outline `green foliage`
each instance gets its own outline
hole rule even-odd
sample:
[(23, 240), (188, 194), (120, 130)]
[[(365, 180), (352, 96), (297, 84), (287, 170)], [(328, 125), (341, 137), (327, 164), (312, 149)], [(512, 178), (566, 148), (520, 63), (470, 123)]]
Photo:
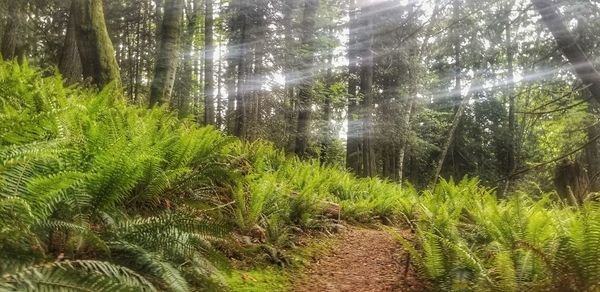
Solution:
[(3, 277), (4, 282), (0, 282), (0, 288), (10, 291), (158, 291), (152, 284), (143, 277), (131, 270), (127, 268), (117, 266), (104, 262), (85, 260), (67, 261), (46, 264), (39, 266), (33, 266), (23, 270), (16, 274), (8, 275)]
[(44, 78), (27, 66), (0, 63), (0, 119), (4, 127), (0, 138), (0, 290), (50, 290), (89, 289), (97, 291), (131, 291), (148, 290), (185, 291), (222, 287), (221, 271), (229, 267), (220, 250), (229, 240), (230, 231), (252, 236), (255, 231), (264, 232), (257, 250), (266, 250), (281, 262), (279, 249), (288, 246), (299, 229), (326, 229), (338, 219), (357, 222), (403, 223), (415, 230), (415, 239), (398, 237), (424, 278), (433, 290), (477, 290), (512, 291), (523, 290), (588, 291), (597, 289), (600, 277), (600, 204), (589, 201), (576, 209), (553, 201), (549, 194), (536, 199), (519, 192), (500, 201), (492, 190), (481, 187), (477, 179), (464, 179), (458, 183), (441, 180), (435, 189), (421, 192), (376, 178), (357, 178), (336, 166), (322, 166), (317, 160), (301, 161), (262, 141), (244, 142), (227, 137), (210, 128), (199, 128), (191, 121), (177, 118), (160, 107), (150, 110), (128, 105), (120, 99), (118, 91), (108, 88), (99, 93), (64, 88), (57, 77)]
[(424, 278), (434, 290), (471, 291), (516, 291), (524, 289), (562, 291), (594, 291), (600, 278), (598, 270), (600, 241), (597, 237), (600, 229), (600, 205), (596, 202), (587, 202), (580, 210), (554, 203), (548, 195), (536, 200), (522, 194), (516, 194), (506, 200), (498, 200), (491, 190), (479, 187), (477, 179), (465, 179), (458, 183), (442, 180), (435, 190), (422, 192), (412, 223), (416, 230), (416, 237), (414, 243), (405, 238), (398, 238), (409, 252)]
[(0, 273), (4, 275), (2, 283), (17, 289), (41, 289), (81, 287), (97, 291), (132, 291), (144, 286), (176, 291), (192, 290), (190, 284), (200, 278), (210, 279), (218, 270), (211, 264), (220, 258), (211, 244), (226, 236), (225, 229), (208, 218), (192, 216), (184, 202), (200, 188), (221, 177), (228, 178), (218, 164), (224, 161), (219, 150), (228, 139), (211, 129), (200, 129), (190, 121), (177, 119), (163, 109), (148, 110), (127, 105), (120, 98), (119, 92), (109, 87), (99, 93), (63, 88), (61, 79), (56, 77), (44, 78), (29, 67), (3, 63), (0, 67), (0, 117), (3, 127), (0, 140)]
[(26, 65), (0, 63), (0, 120), (3, 127), (0, 136), (0, 272), (3, 276), (0, 285), (9, 289), (53, 289), (49, 285), (65, 290), (69, 287), (102, 291), (126, 291), (138, 289), (184, 291), (220, 286), (220, 270), (227, 269), (227, 261), (218, 249), (227, 240), (232, 225), (241, 235), (264, 230), (265, 250), (278, 252), (278, 248), (287, 246), (298, 228), (326, 228), (338, 218), (363, 222), (409, 218), (413, 199), (405, 199), (401, 187), (375, 178), (358, 179), (336, 167), (322, 167), (317, 160), (304, 162), (286, 155), (268, 142), (243, 142), (225, 136), (210, 127), (200, 129), (192, 120), (180, 119), (162, 108), (147, 109), (125, 104), (118, 90), (108, 87), (100, 92), (64, 87), (59, 77), (44, 77)]

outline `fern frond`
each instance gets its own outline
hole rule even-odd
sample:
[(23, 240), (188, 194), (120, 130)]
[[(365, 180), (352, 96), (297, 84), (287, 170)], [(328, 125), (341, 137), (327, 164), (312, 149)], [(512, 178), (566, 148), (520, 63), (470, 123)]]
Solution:
[(131, 291), (157, 291), (151, 283), (143, 277), (129, 269), (109, 263), (100, 261), (84, 260), (78, 261), (65, 261), (30, 267), (13, 274), (4, 275), (2, 278), (2, 284), (5, 289), (9, 289), (21, 291)]
[(189, 291), (190, 288), (186, 280), (177, 269), (160, 255), (155, 253), (150, 252), (139, 246), (125, 242), (109, 242), (110, 248), (114, 255), (118, 256), (118, 260), (131, 268), (158, 279), (171, 291)]

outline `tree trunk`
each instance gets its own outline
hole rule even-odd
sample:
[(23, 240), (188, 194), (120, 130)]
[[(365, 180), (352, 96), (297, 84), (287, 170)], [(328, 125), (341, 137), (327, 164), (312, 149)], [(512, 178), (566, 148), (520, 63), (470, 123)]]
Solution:
[(170, 108), (177, 110), (179, 117), (187, 116), (190, 112), (190, 108), (191, 104), (197, 102), (191, 98), (195, 96), (194, 75), (197, 75), (198, 59), (195, 48), (194, 41), (195, 36), (198, 31), (198, 25), (200, 18), (201, 5), (202, 5), (200, 0), (194, 0), (188, 4), (186, 8), (187, 20), (186, 30), (183, 36), (182, 46), (183, 48), (183, 60), (181, 66), (181, 72), (177, 76), (177, 80), (173, 80), (178, 85), (173, 90), (173, 95), (170, 104)]
[[(234, 53), (239, 55), (237, 61), (237, 86), (235, 118), (235, 128), (234, 132), (236, 136), (242, 138), (246, 137), (247, 119), (247, 87), (246, 85), (249, 67), (247, 63), (249, 55), (248, 50), (248, 17), (244, 14), (245, 12), (240, 12), (240, 39), (238, 51)], [(239, 8), (242, 9), (243, 6)]]
[(265, 81), (264, 77), (265, 69), (264, 63), (266, 50), (266, 42), (267, 24), (265, 20), (267, 16), (266, 8), (268, 4), (266, 0), (254, 0), (248, 1), (246, 13), (248, 22), (246, 44), (246, 74), (245, 87), (246, 91), (245, 96), (245, 137), (251, 140), (259, 137), (260, 133), (258, 128), (262, 126), (261, 122), (263, 109), (261, 107), (262, 98), (264, 93), (262, 87)]
[[(326, 75), (324, 83), (326, 87), (326, 92), (324, 97), (322, 126), (320, 132), (320, 153), (320, 161), (322, 165), (326, 164), (332, 161), (331, 150), (335, 134), (331, 121), (332, 117), (332, 104), (333, 98), (332, 94), (329, 90), (333, 84), (334, 80), (333, 71), (333, 51), (332, 49), (328, 51)], [(329, 31), (329, 35), (333, 35), (333, 31)]]
[(8, 1), (8, 10), (9, 16), (5, 27), (5, 31), (2, 40), (1, 50), (2, 58), (5, 60), (22, 59), (24, 50), (22, 49), (24, 45), (23, 36), (23, 30), (25, 23), (25, 8), (27, 4), (27, 1), (14, 1)]
[(238, 137), (243, 138), (247, 138), (248, 120), (248, 98), (251, 91), (248, 85), (252, 70), (252, 48), (251, 44), (252, 40), (253, 25), (251, 15), (255, 8), (254, 1), (240, 0), (235, 0), (230, 3), (229, 7), (231, 18), (228, 25), (230, 33), (228, 56), (228, 67), (227, 71), (228, 77), (227, 87), (228, 95), (228, 131)]
[(65, 38), (60, 56), (59, 65), (59, 70), (61, 73), (67, 84), (72, 84), (81, 80), (82, 72), (82, 66), (77, 44), (76, 29), (74, 17), (77, 7), (73, 1), (71, 4), (69, 22), (68, 20)]
[(558, 46), (564, 55), (572, 65), (576, 74), (581, 80), (591, 93), (593, 98), (600, 103), (600, 76), (579, 45), (573, 35), (569, 32), (557, 10), (556, 6), (552, 1), (546, 0), (532, 0), (535, 8), (542, 17), (542, 21), (553, 35)]
[(349, 25), (349, 35), (348, 56), (349, 64), (348, 68), (349, 72), (348, 89), (347, 130), (346, 165), (349, 170), (358, 175), (362, 172), (361, 147), (362, 133), (360, 121), (358, 87), (358, 64), (359, 42), (358, 37), (360, 26), (358, 22), (356, 4), (355, 0), (350, 0)]
[[(590, 192), (596, 192), (600, 191), (600, 142), (596, 139), (597, 140), (587, 144), (584, 150), (584, 154), (585, 162), (590, 184), (589, 189)], [(592, 125), (587, 128), (587, 135), (588, 141), (596, 138), (600, 135), (600, 126), (597, 121), (596, 124)], [(598, 116), (597, 108), (598, 108), (597, 103), (593, 102), (588, 106), (588, 110), (596, 116)]]
[(408, 146), (408, 136), (411, 130), (410, 122), (412, 117), (415, 101), (412, 97), (408, 103), (406, 111), (405, 109), (405, 114), (403, 123), (404, 135), (402, 139), (402, 143), (400, 146), (398, 157), (398, 163), (397, 176), (398, 182), (402, 183), (404, 176), (405, 157)]
[[(411, 132), (411, 126), (410, 122), (415, 111), (416, 103), (415, 97), (418, 95), (419, 87), (415, 81), (425, 77), (423, 73), (417, 70), (409, 70), (410, 78), (413, 82), (410, 87), (410, 98), (404, 122), (405, 128), (405, 135)], [(398, 180), (401, 184), (404, 179), (406, 166), (407, 164), (410, 167), (414, 168), (413, 156), (408, 158), (410, 163), (406, 163), (406, 153), (408, 149), (408, 136), (403, 137), (399, 155), (398, 168)], [(429, 40), (433, 34), (431, 28), (425, 33), (425, 37), (421, 42), (421, 47), (414, 43), (412, 45), (410, 57), (419, 60), (431, 51), (431, 46)], [(440, 12), (440, 0), (434, 0), (434, 5), (430, 20), (432, 23), (436, 19)], [(411, 171), (410, 181), (415, 182), (415, 172)], [(411, 13), (415, 12), (411, 8)]]
[(216, 127), (221, 128), (224, 122), (223, 117), (223, 103), (222, 88), (223, 84), (222, 79), (223, 72), (222, 71), (222, 54), (221, 41), (219, 38), (218, 43), (218, 52), (219, 56), (218, 59), (217, 82), (217, 91), (216, 100), (217, 104), (216, 113)]
[(463, 115), (464, 111), (470, 100), (470, 93), (464, 96), (461, 102), (458, 107), (457, 111), (453, 119), (452, 125), (450, 130), (447, 135), (448, 138), (442, 148), (442, 153), (441, 153), (435, 169), (433, 187), (434, 189), (437, 182), (439, 176), (440, 176), (443, 165), (449, 150), (454, 140), (454, 135)]
[(301, 26), (302, 30), (301, 43), (301, 57), (302, 63), (299, 70), (303, 73), (301, 85), (299, 86), (298, 103), (298, 117), (295, 153), (300, 156), (306, 156), (310, 135), (312, 96), (311, 90), (313, 79), (313, 75), (312, 71), (314, 62), (315, 43), (316, 15), (319, 4), (319, 0), (305, 0), (304, 7), (303, 18)]
[(205, 110), (204, 121), (206, 125), (215, 125), (214, 87), (214, 78), (213, 69), (214, 63), (213, 26), (213, 0), (205, 0), (205, 5), (206, 9), (205, 14), (205, 29), (204, 68), (204, 77), (205, 83), (204, 87), (205, 105)]
[(165, 9), (160, 34), (160, 45), (154, 72), (154, 78), (151, 85), (149, 105), (151, 107), (169, 102), (172, 92), (177, 65), (179, 58), (180, 42), (182, 23), (184, 0), (167, 0), (165, 4)]
[(242, 34), (240, 30), (243, 26), (243, 17), (239, 12), (240, 9), (238, 1), (232, 1), (229, 6), (229, 11), (227, 11), (232, 17), (229, 21), (227, 27), (230, 32), (229, 36), (227, 56), (226, 82), (227, 100), (227, 107), (225, 121), (226, 125), (226, 129), (229, 134), (235, 135), (236, 133), (237, 115), (240, 104), (236, 104), (238, 93), (237, 89), (240, 81), (238, 72), (240, 69), (238, 66), (240, 63), (242, 43), (241, 44)]
[(91, 79), (91, 82), (99, 88), (101, 88), (112, 82), (120, 84), (120, 74), (113, 47), (108, 34), (104, 17), (103, 6), (102, 0), (73, 0), (75, 9), (73, 9), (76, 29), (77, 46), (79, 51), (84, 79)]
[[(462, 97), (462, 82), (461, 73), (462, 69), (461, 60), (461, 39), (459, 29), (461, 28), (454, 28), (453, 37), (454, 63), (454, 69), (455, 85), (452, 96), (453, 96), (452, 101), (458, 103), (455, 107), (455, 115), (452, 122), (451, 128), (447, 136), (447, 139), (442, 147), (442, 151), (436, 166), (434, 174), (433, 188), (435, 188), (447, 155), (454, 142), (454, 135), (459, 124), (464, 111), (470, 99), (470, 93)], [(456, 24), (461, 20), (461, 9), (459, 0), (453, 0), (453, 17)]]
[(362, 107), (364, 112), (362, 116), (363, 120), (363, 127), (364, 131), (362, 139), (363, 176), (376, 176), (375, 154), (373, 145), (374, 133), (373, 115), (374, 109), (373, 90), (374, 58), (372, 49), (373, 41), (373, 29), (370, 11), (371, 13), (370, 5), (367, 5), (361, 9), (361, 18), (364, 24), (361, 41), (364, 45), (361, 51), (360, 80), (360, 92), (363, 99)]
[(295, 74), (293, 74), (295, 68), (294, 64), (297, 50), (296, 43), (294, 39), (293, 26), (293, 19), (294, 11), (298, 2), (295, 0), (285, 0), (283, 4), (283, 21), (285, 49), (284, 56), (285, 60), (283, 68), (285, 81), (284, 82), (284, 104), (285, 134), (287, 139), (286, 144), (286, 150), (289, 152), (294, 152), (296, 132), (295, 126), (297, 122), (296, 119), (294, 87)]
[[(237, 84), (236, 73), (236, 68), (237, 62), (234, 61), (237, 57), (230, 56), (234, 53), (228, 52), (228, 63), (226, 73), (227, 105), (225, 117), (226, 131), (230, 134), (235, 134), (236, 113)], [(232, 51), (231, 47), (229, 50)]]
[[(553, 2), (546, 0), (532, 0), (534, 6), (542, 17), (542, 21), (553, 35), (558, 46), (564, 55), (569, 61), (573, 67), (575, 72), (578, 77), (588, 89), (594, 101), (588, 106), (593, 107), (597, 106), (600, 101), (600, 74), (596, 70), (575, 38), (569, 31), (565, 25), (563, 20)], [(598, 174), (598, 145), (597, 141), (590, 144), (586, 147), (586, 159), (588, 163), (588, 170), (591, 181), (591, 189), (599, 189)], [(588, 128), (588, 138), (592, 136), (596, 137), (597, 125)]]
[(503, 193), (505, 193), (509, 190), (512, 174), (516, 169), (516, 118), (515, 114), (516, 104), (516, 99), (514, 87), (514, 70), (513, 66), (514, 60), (514, 54), (512, 38), (512, 27), (510, 17), (510, 13), (515, 2), (511, 2), (507, 8), (505, 23), (505, 40), (507, 67), (507, 86), (506, 95), (508, 98), (508, 142), (506, 162), (506, 174), (507, 178)]

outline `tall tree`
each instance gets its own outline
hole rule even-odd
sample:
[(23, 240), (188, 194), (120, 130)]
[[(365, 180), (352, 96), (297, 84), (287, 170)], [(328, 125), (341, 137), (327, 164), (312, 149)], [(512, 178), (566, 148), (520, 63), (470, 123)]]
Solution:
[[(320, 156), (319, 156), (321, 164), (330, 163), (332, 162), (333, 150), (332, 150), (335, 134), (334, 127), (331, 121), (333, 116), (333, 94), (331, 91), (331, 87), (334, 82), (333, 65), (334, 67), (333, 61), (334, 55), (333, 48), (329, 48), (326, 53), (327, 55), (324, 83), (325, 88), (324, 99), (322, 107), (322, 119), (319, 132)], [(329, 37), (334, 37), (332, 28), (330, 26), (327, 33)]]
[(70, 16), (67, 25), (66, 33), (63, 46), (61, 51), (59, 63), (59, 70), (66, 81), (70, 84), (78, 81), (81, 79), (82, 71), (83, 70), (77, 44), (76, 29), (76, 25), (74, 17), (77, 7), (75, 1), (72, 1), (70, 11)]
[[(535, 8), (541, 16), (543, 22), (548, 29), (552, 34), (559, 48), (563, 54), (570, 62), (576, 74), (590, 93), (592, 100), (590, 105), (588, 105), (590, 112), (595, 113), (600, 102), (600, 74), (595, 68), (586, 55), (585, 50), (581, 47), (579, 42), (568, 29), (565, 24), (554, 3), (548, 0), (532, 0)], [(591, 180), (590, 190), (594, 191), (600, 188), (598, 180), (599, 173), (599, 169), (595, 162), (599, 162), (598, 145), (598, 125), (592, 125), (587, 128), (588, 143), (586, 144), (585, 151), (586, 159), (588, 163), (588, 169)]]
[(361, 8), (361, 19), (362, 29), (360, 41), (362, 45), (360, 56), (361, 60), (360, 69), (360, 94), (363, 99), (362, 106), (363, 115), (362, 113), (363, 129), (362, 144), (363, 176), (374, 176), (376, 172), (374, 144), (374, 125), (373, 118), (374, 108), (373, 85), (374, 64), (373, 47), (373, 33), (374, 29), (372, 20), (373, 14), (372, 8), (373, 2), (366, 0)]
[(356, 0), (350, 0), (349, 17), (349, 32), (348, 55), (349, 64), (348, 68), (349, 78), (348, 82), (347, 129), (346, 165), (354, 174), (360, 174), (362, 170), (361, 147), (362, 134), (359, 109), (358, 81), (359, 69), (358, 65), (359, 59), (359, 42), (358, 37), (360, 26), (358, 22), (358, 12)]
[(235, 57), (237, 69), (236, 80), (235, 111), (235, 115), (234, 119), (235, 123), (234, 132), (237, 137), (246, 137), (247, 133), (248, 111), (248, 80), (251, 68), (249, 60), (251, 56), (250, 43), (251, 38), (250, 34), (252, 27), (251, 20), (248, 14), (251, 13), (253, 6), (250, 1), (238, 0), (231, 4), (235, 12), (235, 17), (232, 22), (232, 26), (237, 26), (231, 36), (236, 38), (237, 43), (233, 44), (237, 46), (232, 47), (232, 53)]
[(516, 136), (517, 132), (516, 115), (516, 105), (514, 69), (514, 48), (512, 34), (513, 31), (512, 26), (512, 22), (510, 17), (514, 4), (514, 0), (508, 2), (505, 14), (505, 40), (506, 58), (507, 74), (506, 83), (507, 81), (506, 95), (508, 99), (508, 140), (506, 168), (506, 173), (507, 179), (504, 193), (509, 187), (512, 174), (516, 169)]
[(316, 43), (315, 31), (316, 27), (316, 15), (319, 4), (319, 0), (305, 0), (304, 5), (303, 18), (301, 26), (301, 60), (300, 71), (303, 74), (302, 81), (299, 86), (298, 101), (298, 115), (295, 153), (301, 156), (307, 155), (306, 154), (310, 137), (310, 132), (312, 105), (312, 91), (314, 55)]
[(295, 101), (295, 82), (296, 74), (294, 74), (294, 65), (297, 49), (297, 47), (294, 32), (294, 14), (298, 1), (292, 0), (283, 0), (282, 5), (283, 5), (282, 10), (283, 15), (282, 22), (284, 36), (283, 53), (284, 63), (282, 67), (284, 72), (284, 100), (283, 100), (285, 128), (284, 133), (287, 139), (286, 148), (288, 152), (293, 152), (295, 145), (296, 118)]
[(243, 43), (246, 32), (245, 14), (243, 14), (243, 3), (238, 0), (234, 0), (229, 4), (227, 12), (229, 16), (227, 24), (227, 29), (229, 38), (228, 43), (226, 59), (227, 59), (226, 80), (227, 102), (227, 108), (225, 120), (228, 133), (235, 135), (240, 134), (239, 121), (243, 113), (241, 99), (238, 99), (241, 93), (237, 91), (241, 87), (243, 80), (240, 79), (240, 65), (243, 64), (243, 51), (244, 47)]
[[(462, 47), (461, 43), (462, 39), (458, 24), (454, 29), (452, 37), (452, 43), (454, 63), (453, 65), (454, 75), (454, 88), (452, 92), (452, 100), (455, 105), (455, 114), (449, 131), (446, 139), (442, 147), (442, 151), (437, 162), (435, 169), (433, 186), (435, 187), (437, 180), (441, 173), (442, 168), (446, 159), (447, 155), (455, 140), (455, 134), (469, 100), (470, 94), (462, 95), (462, 70), (463, 70), (461, 61)], [(455, 24), (460, 23), (462, 12), (462, 4), (461, 0), (453, 0), (453, 20)]]
[(227, 74), (228, 109), (227, 111), (228, 129), (231, 133), (239, 137), (248, 138), (248, 131), (250, 119), (250, 100), (253, 89), (251, 85), (253, 78), (252, 74), (253, 70), (253, 60), (254, 52), (253, 47), (255, 24), (257, 0), (248, 1), (240, 0), (230, 2), (228, 12), (229, 16), (228, 23), (229, 40), (228, 45), (227, 59), (228, 63)]
[(120, 75), (119, 70), (111, 40), (108, 34), (104, 17), (103, 6), (102, 0), (73, 0), (74, 4), (72, 12), (76, 29), (77, 45), (83, 68), (83, 77), (91, 79), (92, 83), (101, 88), (112, 82), (120, 83)]
[(202, 78), (198, 73), (200, 65), (200, 60), (197, 51), (196, 41), (198, 33), (200, 29), (200, 25), (202, 6), (202, 0), (187, 1), (188, 3), (185, 8), (185, 13), (187, 22), (185, 25), (185, 33), (182, 33), (181, 49), (179, 50), (183, 56), (179, 72), (173, 74), (176, 80), (173, 83), (177, 85), (172, 89), (172, 94), (170, 102), (170, 107), (178, 112), (179, 116), (185, 116), (190, 113), (190, 107), (192, 104), (197, 105), (198, 101), (197, 86), (194, 86), (194, 82)]
[(214, 76), (213, 72), (214, 62), (213, 25), (213, 0), (205, 0), (205, 16), (204, 31), (205, 33), (204, 38), (205, 42), (204, 55), (204, 96), (205, 100), (204, 104), (205, 110), (204, 121), (206, 125), (214, 125), (215, 123), (214, 87)]
[(160, 45), (154, 72), (154, 78), (151, 85), (150, 98), (149, 103), (150, 107), (157, 105), (161, 105), (169, 102), (173, 88), (180, 50), (180, 42), (182, 27), (183, 10), (184, 6), (184, 0), (166, 0), (160, 35)]

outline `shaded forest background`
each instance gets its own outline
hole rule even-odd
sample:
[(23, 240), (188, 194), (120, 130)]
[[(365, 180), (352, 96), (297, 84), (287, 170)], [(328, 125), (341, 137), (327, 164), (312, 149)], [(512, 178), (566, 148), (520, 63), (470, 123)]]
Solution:
[[(589, 180), (589, 190), (598, 191), (597, 177), (600, 172), (599, 126), (595, 106), (585, 85), (577, 77), (529, 0), (439, 0), (431, 1), (339, 0), (24, 0), (2, 2), (1, 51), (3, 58), (26, 62), (47, 70), (48, 76), (58, 70), (69, 83), (81, 82), (93, 87), (102, 87), (112, 82), (122, 87), (129, 102), (146, 106), (163, 105), (178, 113), (247, 140), (269, 139), (278, 147), (306, 158), (317, 158), (323, 164), (347, 168), (360, 176), (376, 176), (425, 187), (439, 174), (444, 177), (478, 176), (488, 186), (497, 187), (501, 192), (518, 189), (537, 194), (553, 189), (554, 162), (577, 163), (584, 166)], [(593, 62), (597, 55), (600, 5), (594, 0), (553, 1), (552, 7), (558, 11), (581, 49)]]

